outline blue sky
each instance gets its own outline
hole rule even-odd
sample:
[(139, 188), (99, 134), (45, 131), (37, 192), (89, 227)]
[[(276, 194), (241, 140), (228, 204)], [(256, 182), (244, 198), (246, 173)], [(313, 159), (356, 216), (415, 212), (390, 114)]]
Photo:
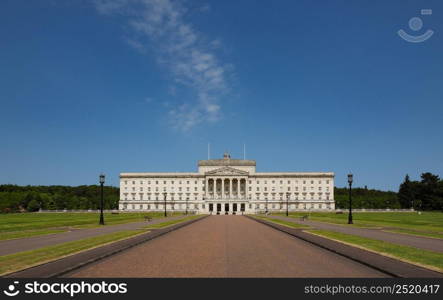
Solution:
[[(107, 174), (107, 184), (118, 185), (119, 172), (196, 171), (197, 160), (207, 158), (207, 142), (211, 143), (211, 157), (221, 157), (226, 149), (235, 157), (242, 157), (245, 142), (248, 158), (257, 160), (257, 171), (332, 171), (336, 173), (336, 186), (345, 186), (348, 171), (354, 172), (355, 185), (395, 191), (407, 172), (416, 180), (421, 172), (443, 173), (442, 111), (443, 107), (443, 1), (291, 1), (192, 1), (144, 0), (78, 1), (38, 1), (8, 0), (0, 2), (0, 92), (1, 112), (0, 183), (81, 185), (96, 183), (100, 172)], [(434, 36), (421, 43), (409, 43), (396, 34), (401, 29), (418, 36), (431, 28)], [(424, 27), (415, 33), (407, 26), (411, 17), (421, 17)], [(432, 9), (432, 15), (420, 15), (420, 10)]]

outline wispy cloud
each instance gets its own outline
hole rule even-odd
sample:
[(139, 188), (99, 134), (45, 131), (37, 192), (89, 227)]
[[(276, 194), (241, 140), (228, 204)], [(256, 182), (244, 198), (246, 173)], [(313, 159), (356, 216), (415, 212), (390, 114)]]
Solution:
[[(188, 130), (198, 124), (204, 122), (214, 122), (220, 119), (220, 98), (229, 90), (226, 78), (229, 67), (222, 63), (214, 51), (220, 44), (219, 40), (208, 40), (185, 19), (187, 11), (182, 2), (169, 0), (95, 0), (96, 10), (102, 14), (119, 14), (125, 17), (131, 29), (132, 36), (127, 38), (127, 43), (141, 53), (147, 53), (146, 49), (154, 49), (159, 63), (168, 69), (175, 84), (179, 84), (191, 89), (195, 97), (194, 99), (178, 105), (171, 109), (168, 114), (174, 127), (184, 130)], [(210, 6), (204, 6), (201, 11), (207, 11)]]

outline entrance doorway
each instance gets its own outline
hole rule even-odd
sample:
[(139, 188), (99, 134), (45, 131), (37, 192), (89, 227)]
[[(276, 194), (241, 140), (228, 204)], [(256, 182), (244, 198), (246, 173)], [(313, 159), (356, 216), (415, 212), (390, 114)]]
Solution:
[(235, 215), (237, 211), (237, 203), (234, 203), (233, 206), (233, 214)]
[(221, 205), (219, 202), (217, 205), (217, 215), (219, 215), (221, 211)]
[(209, 205), (209, 210), (212, 215), (213, 209), (213, 205), (211, 202)]
[(227, 203), (225, 203), (225, 215), (229, 214), (229, 204)]
[(242, 215), (244, 213), (245, 209), (245, 205), (243, 202), (241, 205), (241, 209)]

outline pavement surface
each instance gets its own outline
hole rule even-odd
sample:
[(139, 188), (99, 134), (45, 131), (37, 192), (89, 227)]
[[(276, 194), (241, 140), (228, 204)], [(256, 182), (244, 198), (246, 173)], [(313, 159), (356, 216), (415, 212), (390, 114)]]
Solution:
[(112, 225), (87, 229), (76, 229), (72, 231), (54, 234), (45, 235), (16, 239), (0, 241), (0, 256), (31, 250), (39, 248), (63, 243), (111, 233), (126, 230), (134, 230), (149, 225), (186, 217), (186, 216), (179, 215), (165, 218), (157, 218), (153, 219), (149, 222), (145, 221), (122, 224)]
[(328, 230), (348, 234), (357, 235), (363, 237), (384, 241), (396, 244), (408, 246), (438, 252), (443, 252), (443, 239), (437, 239), (389, 232), (383, 231), (380, 229), (375, 229), (361, 228), (334, 224), (307, 220), (303, 221), (293, 217), (277, 216), (269, 216), (272, 218), (279, 219), (310, 226), (315, 229)]
[(306, 242), (245, 217), (227, 215), (229, 216), (211, 216), (162, 236), (81, 268), (66, 275), (66, 277), (221, 277), (387, 277), (388, 275), (372, 268)]

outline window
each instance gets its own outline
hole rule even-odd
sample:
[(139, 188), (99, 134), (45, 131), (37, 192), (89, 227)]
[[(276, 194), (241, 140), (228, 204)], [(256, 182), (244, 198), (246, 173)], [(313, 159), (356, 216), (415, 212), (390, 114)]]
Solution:
[(143, 185), (143, 181), (140, 181), (140, 184)]
[(182, 183), (180, 180), (179, 182), (180, 186)]
[(166, 181), (165, 181), (162, 183), (166, 185)]
[(143, 187), (140, 187), (140, 191), (143, 191)]
[(127, 181), (124, 181), (125, 186), (127, 183)]
[(158, 181), (156, 181), (155, 184), (158, 184)]
[(135, 181), (133, 181), (132, 184), (135, 184)]
[(315, 181), (311, 180), (311, 184), (314, 184), (314, 182)]
[(290, 191), (291, 189), (289, 186), (287, 190)]
[(187, 181), (187, 185), (188, 184), (191, 182)]
[(283, 184), (283, 181), (281, 179), (280, 184)]
[(253, 183), (251, 182), (253, 181), (249, 180), (249, 184)]
[(290, 181), (288, 181), (288, 184), (290, 184)]
[(195, 181), (195, 185), (196, 184), (199, 182)]
[(329, 180), (328, 181), (327, 179), (326, 184), (329, 184)]
[(194, 191), (197, 191), (197, 187), (196, 188), (195, 186)]
[(303, 181), (303, 184), (306, 184), (306, 181)]
[(275, 181), (273, 179), (272, 184), (275, 184)]

